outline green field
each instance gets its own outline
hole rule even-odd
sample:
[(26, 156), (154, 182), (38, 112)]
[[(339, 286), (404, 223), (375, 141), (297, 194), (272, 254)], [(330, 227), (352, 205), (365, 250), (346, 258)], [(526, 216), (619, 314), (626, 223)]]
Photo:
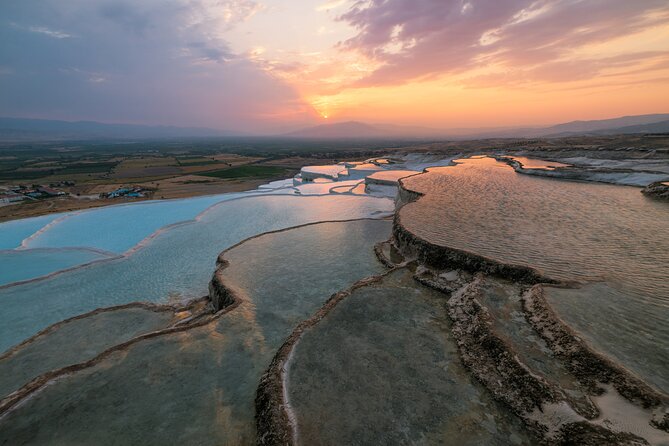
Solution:
[(245, 165), (226, 169), (197, 173), (197, 175), (204, 176), (226, 179), (257, 177), (267, 177), (278, 176), (286, 173), (287, 169), (280, 167), (272, 166), (250, 165)]
[(210, 158), (206, 158), (202, 156), (179, 156), (175, 157), (177, 164), (181, 166), (197, 166), (215, 164), (219, 164), (220, 162)]

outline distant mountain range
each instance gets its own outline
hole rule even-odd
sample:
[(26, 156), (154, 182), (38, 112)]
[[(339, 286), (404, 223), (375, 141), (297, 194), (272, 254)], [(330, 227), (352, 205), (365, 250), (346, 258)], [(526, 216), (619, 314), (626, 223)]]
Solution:
[[(466, 139), (560, 137), (582, 135), (600, 135), (669, 132), (669, 114), (650, 114), (601, 120), (583, 121), (575, 121), (547, 127), (456, 129), (438, 129), (425, 127), (382, 124), (371, 124), (354, 121), (325, 124), (275, 136), (281, 138), (322, 139), (441, 139), (462, 140)], [(0, 141), (38, 141), (76, 139), (138, 139), (161, 138), (216, 137), (245, 136), (241, 132), (235, 133), (208, 128), (163, 126), (151, 126), (124, 124), (110, 124), (91, 121), (65, 121), (0, 117)]]
[[(626, 126), (610, 128), (611, 127), (586, 132), (586, 133), (597, 134), (623, 134), (646, 133), (669, 133), (669, 119), (663, 121), (644, 124), (632, 125), (626, 125)], [(567, 136), (570, 134), (577, 134), (580, 132), (568, 131), (557, 135), (560, 136)]]
[(523, 136), (533, 137), (534, 136), (546, 136), (553, 137), (577, 135), (592, 134), (613, 134), (644, 133), (648, 132), (652, 133), (669, 131), (667, 124), (669, 120), (669, 114), (649, 114), (645, 115), (628, 116), (617, 118), (601, 120), (581, 121), (573, 121), (544, 128), (520, 130)]
[(9, 141), (38, 140), (86, 139), (105, 138), (123, 139), (136, 138), (140, 139), (155, 138), (204, 137), (231, 136), (223, 131), (206, 128), (165, 126), (152, 126), (125, 124), (110, 124), (91, 121), (77, 121), (73, 122), (67, 121), (0, 117), (0, 140)]
[(654, 133), (669, 132), (669, 114), (650, 114), (648, 115), (629, 116), (613, 119), (569, 122), (548, 127), (530, 128), (472, 129), (443, 129), (377, 124), (370, 124), (354, 121), (320, 125), (281, 135), (294, 138), (361, 138), (430, 138), (463, 139), (507, 137), (555, 137), (577, 135), (582, 135), (638, 133)]
[(301, 138), (345, 138), (349, 137), (356, 138), (376, 138), (384, 136), (384, 132), (380, 129), (372, 125), (355, 121), (344, 122), (329, 124), (324, 124), (287, 133), (282, 136)]
[(344, 122), (320, 125), (299, 130), (281, 135), (281, 136), (293, 138), (311, 138), (315, 139), (324, 138), (353, 138), (357, 139), (374, 138), (392, 138), (397, 137), (408, 138), (445, 137), (448, 133), (447, 131), (424, 127), (405, 126), (386, 124), (371, 124), (355, 121)]

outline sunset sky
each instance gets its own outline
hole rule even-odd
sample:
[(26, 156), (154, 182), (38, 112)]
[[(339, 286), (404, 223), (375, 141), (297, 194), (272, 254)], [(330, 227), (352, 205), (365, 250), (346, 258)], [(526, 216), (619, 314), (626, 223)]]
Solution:
[(491, 0), (140, 0), (20, 0), (0, 4), (0, 115), (6, 116), (208, 127), (246, 132), (277, 133), (320, 123), (352, 120), (443, 128), (488, 127), (549, 124), (578, 119), (596, 119), (635, 114), (669, 112), (669, 0), (567, 0), (563, 1)]

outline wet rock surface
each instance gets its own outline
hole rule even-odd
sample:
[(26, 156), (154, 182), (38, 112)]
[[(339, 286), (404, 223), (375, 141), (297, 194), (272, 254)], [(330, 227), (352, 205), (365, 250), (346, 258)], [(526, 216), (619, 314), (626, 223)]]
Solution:
[(393, 223), (393, 240), (400, 251), (415, 257), (422, 263), (436, 269), (461, 269), (471, 272), (479, 272), (502, 277), (524, 283), (532, 284), (537, 283), (559, 283), (559, 282), (543, 275), (531, 267), (520, 265), (506, 264), (474, 253), (459, 249), (432, 243), (413, 234), (402, 225), (400, 217), (397, 213)]
[(449, 315), (454, 324), (452, 330), (457, 341), (460, 355), (464, 363), (472, 372), (496, 397), (504, 402), (521, 416), (531, 412), (546, 403), (557, 401), (559, 392), (542, 379), (534, 375), (517, 360), (510, 346), (506, 345), (492, 330), (489, 312), (478, 302), (481, 275), (466, 286), (454, 293), (448, 301)]
[(520, 160), (510, 156), (498, 156), (494, 158), (509, 165), (518, 173), (566, 180), (587, 181), (638, 186), (645, 186), (650, 183), (661, 184), (660, 180), (669, 179), (669, 159), (647, 160), (625, 159), (620, 160), (592, 159), (585, 156), (563, 158), (565, 162), (575, 163), (551, 166), (549, 161), (546, 166), (537, 167), (527, 166)]
[(572, 374), (594, 395), (601, 394), (603, 390), (600, 385), (611, 383), (622, 396), (646, 408), (657, 407), (662, 404), (666, 397), (658, 393), (645, 383), (608, 359), (595, 352), (573, 333), (554, 313), (543, 296), (543, 290), (541, 286), (534, 286), (522, 295), (523, 307), (527, 320), (546, 341), (556, 355), (564, 360)]
[(587, 397), (577, 397), (573, 390), (562, 388), (563, 383), (542, 377), (538, 370), (520, 360), (519, 346), (510, 343), (501, 337), (486, 306), (481, 304), (484, 300), (482, 288), (484, 283), (499, 280), (480, 273), (473, 276), (458, 270), (442, 272), (419, 266), (414, 277), (419, 282), (449, 295), (448, 313), (452, 322), (451, 331), (457, 343), (460, 356), (464, 365), (491, 393), (494, 397), (505, 404), (526, 423), (527, 427), (546, 444), (616, 444), (624, 445), (649, 444), (639, 433), (650, 435), (653, 444), (662, 444), (663, 435), (654, 429), (666, 430), (666, 399), (642, 381), (590, 349), (556, 318), (544, 301), (545, 307), (536, 302), (543, 285), (534, 285), (521, 295), (524, 309), (533, 305), (526, 315), (530, 324), (550, 347), (559, 366), (569, 371), (585, 392), (595, 396), (610, 392), (606, 384), (611, 384), (621, 396), (642, 408), (641, 419), (637, 419), (629, 426), (635, 432), (626, 432), (625, 420), (614, 414), (617, 409), (596, 405)]
[[(542, 294), (544, 284), (567, 285), (529, 266), (504, 262), (471, 251), (429, 241), (404, 227), (398, 211), (389, 242), (370, 228), (351, 245), (343, 223), (333, 224), (326, 232), (312, 226), (306, 247), (290, 230), (251, 238), (224, 251), (217, 259), (215, 272), (209, 284), (209, 301), (185, 308), (142, 308), (153, 315), (166, 315), (116, 339), (100, 341), (101, 354), (64, 361), (65, 367), (42, 375), (16, 395), (0, 402), (0, 443), (99, 443), (128, 442), (142, 444), (177, 442), (196, 444), (464, 444), (555, 444), (614, 445), (669, 444), (669, 416), (666, 397), (621, 366), (594, 350), (555, 314)], [(518, 172), (561, 177), (592, 180), (597, 175), (630, 174), (626, 169), (606, 167), (575, 168), (558, 165), (531, 168), (512, 158), (505, 160)], [(490, 295), (490, 284), (521, 290), (522, 321), (514, 319), (495, 306), (494, 299), (511, 299), (511, 294)], [(397, 207), (421, 199), (423, 194), (403, 187), (401, 179)], [(517, 339), (531, 329), (541, 342), (536, 353)], [(576, 386), (565, 385), (560, 374), (545, 373), (556, 364), (568, 371)], [(381, 161), (345, 166), (350, 172), (375, 171)], [(379, 221), (367, 224), (390, 230), (390, 222)], [(13, 353), (0, 356), (0, 368)], [(355, 282), (363, 273), (376, 275)], [(345, 263), (355, 256), (358, 266)], [(365, 254), (354, 253), (364, 244)], [(374, 255), (388, 271), (374, 262)]]
[(421, 286), (412, 279), (413, 274), (406, 268), (401, 268), (353, 290), (347, 295), (335, 298), (337, 302), (318, 323), (302, 331), (285, 366), (286, 400), (282, 403), (290, 408), (294, 439), (297, 444), (406, 444), (416, 442), (428, 444), (532, 444), (532, 438), (523, 428), (519, 420), (491, 398), (480, 384), (471, 378), (460, 362), (456, 338), (452, 335), (444, 294)]
[(664, 182), (656, 182), (652, 183), (647, 186), (641, 191), (645, 196), (650, 197), (656, 199), (669, 201), (669, 180)]
[[(662, 444), (669, 439), (656, 429), (664, 429), (666, 396), (656, 391), (620, 366), (594, 351), (571, 331), (553, 312), (542, 295), (543, 285), (560, 283), (528, 267), (507, 264), (466, 251), (449, 247), (446, 243), (432, 243), (411, 232), (402, 222), (402, 213), (397, 211), (393, 227), (393, 241), (403, 253), (416, 257), (423, 266), (418, 266), (414, 278), (421, 283), (450, 295), (448, 303), (449, 315), (453, 323), (451, 330), (457, 341), (462, 361), (475, 377), (499, 400), (517, 414), (536, 435), (548, 444), (648, 444), (646, 436), (655, 444)], [(521, 296), (522, 306), (527, 322), (549, 347), (555, 360), (560, 361), (585, 392), (593, 396), (617, 392), (626, 400), (639, 407), (642, 412), (635, 413), (633, 432), (628, 432), (624, 421), (607, 406), (595, 406), (586, 395), (583, 404), (574, 399), (573, 391), (562, 389), (559, 383), (547, 381), (519, 359), (514, 345), (508, 343), (497, 334), (488, 309), (482, 304), (481, 283), (488, 278), (498, 278), (512, 281), (526, 290)], [(400, 180), (400, 190), (406, 189), (405, 201), (398, 201), (398, 209), (410, 202), (423, 199), (422, 194), (410, 190)], [(506, 162), (521, 170), (522, 164), (509, 158)], [(462, 269), (470, 274), (469, 278), (463, 277), (456, 269)], [(607, 385), (612, 385), (614, 390), (608, 390)]]
[[(60, 444), (253, 444), (256, 440), (253, 402), (258, 381), (285, 337), (291, 330), (320, 306), (326, 296), (355, 280), (384, 269), (373, 256), (373, 244), (388, 238), (391, 222), (374, 220), (358, 220), (350, 222), (322, 223), (255, 237), (226, 251), (219, 263), (214, 288), (231, 303), (209, 318), (204, 317), (170, 329), (159, 336), (146, 337), (118, 348), (98, 360), (82, 366), (36, 390), (40, 391), (14, 405), (0, 420), (0, 444), (46, 444), (56, 435)], [(308, 258), (309, 262), (300, 268), (285, 259)]]
[(640, 446), (650, 444), (645, 440), (631, 433), (615, 433), (600, 426), (595, 426), (589, 423), (583, 422), (565, 424), (560, 430), (555, 440), (551, 444), (568, 446), (567, 445), (595, 446), (608, 445), (631, 446)]

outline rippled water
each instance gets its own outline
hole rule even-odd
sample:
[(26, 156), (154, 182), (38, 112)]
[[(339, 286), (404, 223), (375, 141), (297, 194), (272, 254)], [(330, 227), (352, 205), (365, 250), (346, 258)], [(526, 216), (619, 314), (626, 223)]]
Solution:
[(392, 210), (391, 200), (368, 197), (333, 195), (324, 197), (258, 196), (224, 203), (210, 210), (199, 221), (172, 228), (159, 234), (144, 247), (127, 257), (95, 264), (39, 281), (0, 290), (3, 320), (0, 326), (0, 351), (30, 336), (46, 326), (74, 315), (104, 307), (135, 301), (165, 302), (169, 300), (199, 297), (207, 294), (207, 285), (213, 272), (215, 259), (222, 250), (248, 237), (264, 232), (317, 221), (340, 220), (375, 216)]
[(669, 303), (669, 204), (645, 198), (638, 188), (579, 182), (560, 181), (519, 174), (506, 165), (489, 158), (466, 160), (458, 166), (430, 169), (428, 174), (412, 177), (403, 181), (407, 188), (428, 194), (416, 202), (406, 205), (400, 212), (403, 224), (414, 233), (434, 243), (464, 249), (507, 262), (531, 265), (558, 279), (573, 280), (605, 279), (628, 283), (652, 299)]
[(162, 227), (179, 222), (193, 219), (200, 213), (214, 204), (248, 195), (248, 193), (231, 193), (176, 200), (159, 200), (105, 207), (69, 214), (54, 221), (47, 230), (40, 232), (24, 242), (25, 246), (29, 248), (47, 247), (51, 248), (81, 246), (89, 247), (117, 253), (123, 253)]
[(33, 279), (96, 260), (119, 255), (133, 248), (159, 230), (181, 223), (191, 221), (212, 206), (231, 200), (265, 194), (270, 191), (282, 194), (282, 190), (271, 190), (280, 186), (272, 183), (267, 189), (237, 193), (231, 193), (172, 200), (154, 200), (108, 206), (79, 211), (61, 213), (0, 223), (0, 286), (15, 282)]
[[(139, 444), (238, 445), (255, 444), (254, 397), (260, 377), (283, 341), (299, 322), (311, 316), (333, 293), (366, 276), (378, 274), (384, 270), (373, 254), (373, 244), (390, 236), (391, 221), (357, 221), (353, 222), (319, 224), (266, 235), (248, 241), (225, 253), (230, 265), (225, 271), (226, 276), (241, 293), (244, 300), (240, 306), (210, 324), (181, 333), (158, 337), (135, 344), (126, 351), (109, 356), (98, 365), (53, 383), (0, 420), (0, 444)], [(324, 206), (336, 208), (337, 200), (328, 200)], [(274, 202), (280, 209), (288, 204), (284, 196), (284, 202)]]
[(175, 318), (172, 311), (153, 311), (139, 307), (134, 307), (102, 312), (66, 322), (53, 330), (36, 338), (10, 355), (0, 359), (0, 399), (24, 385), (40, 374), (91, 359), (106, 349), (144, 333), (167, 327)]
[(114, 256), (87, 249), (72, 248), (74, 249), (47, 249), (13, 250), (0, 251), (0, 286), (15, 282), (28, 280), (89, 262), (109, 258)]
[(512, 159), (521, 163), (524, 168), (553, 170), (556, 167), (567, 167), (571, 165), (559, 162), (552, 161), (548, 161), (537, 159), (518, 156), (513, 156)]
[(605, 287), (583, 289), (580, 296), (559, 302), (558, 292), (549, 292), (549, 298), (561, 315), (610, 355), (624, 361), (626, 365), (658, 386), (663, 380), (653, 378), (669, 369), (669, 204), (645, 198), (639, 188), (547, 179), (515, 173), (509, 166), (489, 158), (465, 160), (455, 167), (434, 168), (427, 174), (405, 179), (404, 185), (427, 195), (401, 208), (400, 214), (403, 224), (417, 235), (434, 243), (466, 250), (511, 263), (529, 264), (558, 279), (608, 283)]
[[(254, 443), (253, 398), (259, 377), (286, 336), (333, 293), (360, 278), (384, 270), (373, 256), (372, 244), (387, 237), (390, 227), (388, 220), (319, 224), (254, 238), (227, 252), (226, 280), (242, 293), (245, 303), (213, 323), (181, 333), (143, 341), (89, 369), (53, 383), (0, 420), (0, 444), (58, 442), (65, 444), (138, 443), (241, 444)], [(644, 199), (637, 188), (559, 181), (516, 174), (508, 165), (478, 157), (404, 181), (409, 187), (428, 195), (400, 210), (402, 222), (413, 232), (433, 242), (468, 250), (507, 262), (530, 264), (557, 278), (588, 283), (577, 289), (547, 288), (547, 296), (560, 315), (595, 345), (658, 387), (668, 391), (669, 349), (669, 204)], [(291, 395), (305, 443), (330, 442), (405, 442), (476, 444), (527, 443), (518, 421), (500, 408), (460, 365), (441, 294), (417, 286), (408, 272), (398, 271), (377, 284), (359, 289), (299, 342), (291, 367)], [(56, 321), (97, 308), (139, 300), (162, 302), (204, 296), (219, 252), (248, 237), (264, 232), (317, 221), (378, 217), (393, 209), (391, 200), (352, 195), (308, 196), (333, 192), (365, 193), (365, 186), (357, 181), (324, 182), (320, 181), (296, 186), (289, 179), (266, 186), (264, 194), (248, 193), (112, 207), (69, 215), (25, 242), (24, 246), (41, 248), (10, 252), (7, 258), (20, 267), (5, 280), (17, 280), (95, 259), (67, 246), (91, 246), (122, 254), (162, 227), (155, 237), (127, 256), (90, 265), (43, 280), (1, 289), (0, 352)], [(0, 382), (0, 393), (10, 391), (43, 370), (92, 357), (105, 347), (172, 321), (162, 317), (145, 318), (140, 309), (106, 314), (67, 325), (0, 366), (14, 379)], [(572, 383), (522, 317), (515, 284), (490, 285), (483, 299), (494, 317), (494, 328), (518, 348), (519, 355), (534, 370), (564, 385)], [(22, 241), (59, 216), (47, 216), (0, 225), (0, 248), (15, 249)], [(407, 167), (420, 170), (430, 159), (408, 157)], [(210, 205), (226, 200), (193, 221), (167, 228), (169, 224), (191, 220)], [(362, 178), (363, 164), (347, 178)], [(69, 341), (84, 332), (91, 337)], [(64, 355), (58, 346), (73, 347)]]
[(50, 222), (64, 215), (65, 214), (53, 214), (49, 215), (11, 221), (0, 223), (0, 249), (6, 250), (11, 249), (18, 248), (24, 239), (30, 236)]
[(578, 332), (586, 334), (590, 344), (598, 350), (607, 353), (614, 358), (619, 359), (626, 367), (642, 377), (649, 383), (669, 394), (669, 313), (662, 302), (647, 301), (647, 297), (628, 287), (613, 283), (592, 283), (580, 288), (568, 289), (546, 287), (546, 296), (554, 309)]
[(498, 445), (531, 444), (518, 419), (493, 401), (484, 389), (472, 379), (460, 362), (456, 344), (450, 333), (450, 324), (446, 311), (444, 294), (419, 286), (408, 271), (399, 270), (386, 277), (382, 282), (357, 289), (315, 326), (306, 331), (296, 346), (288, 365), (287, 394), (295, 415), (298, 434), (298, 444), (421, 444)]

